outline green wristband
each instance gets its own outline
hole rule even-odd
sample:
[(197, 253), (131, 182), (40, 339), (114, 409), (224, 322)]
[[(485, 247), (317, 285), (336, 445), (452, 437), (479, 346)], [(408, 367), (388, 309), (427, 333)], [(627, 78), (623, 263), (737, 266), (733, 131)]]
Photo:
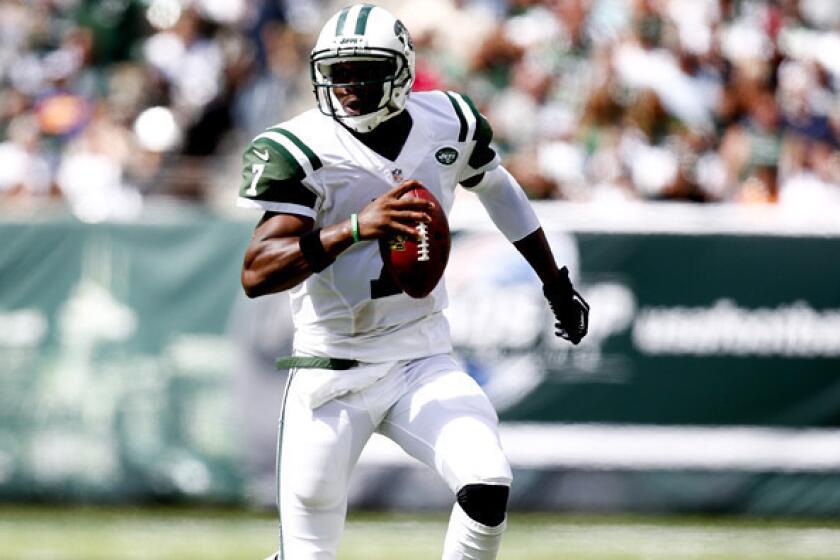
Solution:
[(354, 242), (358, 242), (362, 240), (361, 239), (359, 228), (359, 223), (358, 214), (352, 213), (350, 217), (352, 235)]

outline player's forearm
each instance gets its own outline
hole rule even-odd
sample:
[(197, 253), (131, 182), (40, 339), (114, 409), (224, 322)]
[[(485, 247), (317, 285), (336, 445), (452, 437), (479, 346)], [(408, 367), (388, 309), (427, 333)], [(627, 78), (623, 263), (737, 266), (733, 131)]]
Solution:
[[(300, 237), (289, 237), (254, 240), (246, 252), (242, 275), (242, 285), (247, 295), (252, 298), (271, 293), (281, 292), (296, 286), (307, 279), (314, 272), (312, 265), (305, 257), (300, 245)], [(353, 242), (350, 222), (348, 220), (323, 229), (319, 232), (321, 243), (328, 255), (333, 259), (350, 246)]]
[(263, 240), (250, 246), (245, 256), (241, 278), (242, 283), (245, 293), (252, 298), (289, 289), (304, 281), (312, 273), (301, 253), (299, 246), (298, 238), (287, 238)]
[(516, 248), (523, 256), (539, 277), (543, 284), (549, 284), (559, 276), (560, 272), (555, 261), (554, 257), (543, 230), (540, 226), (536, 231), (513, 243)]

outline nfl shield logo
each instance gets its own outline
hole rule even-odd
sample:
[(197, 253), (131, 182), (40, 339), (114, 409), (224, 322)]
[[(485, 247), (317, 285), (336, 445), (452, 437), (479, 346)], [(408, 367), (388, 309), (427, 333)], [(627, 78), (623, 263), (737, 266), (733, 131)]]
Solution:
[(395, 168), (391, 170), (391, 172), (392, 178), (394, 182), (399, 183), (403, 182), (403, 173), (401, 169), (399, 168)]

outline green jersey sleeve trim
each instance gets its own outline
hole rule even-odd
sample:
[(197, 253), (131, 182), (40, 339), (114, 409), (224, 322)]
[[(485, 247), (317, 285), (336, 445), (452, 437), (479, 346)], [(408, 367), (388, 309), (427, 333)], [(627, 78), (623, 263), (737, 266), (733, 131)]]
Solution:
[[(242, 184), (239, 197), (252, 200), (270, 203), (299, 205), (309, 208), (315, 208), (318, 196), (303, 183), (307, 176), (307, 171), (298, 158), (292, 155), (284, 143), (289, 141), (282, 135), (275, 133), (264, 133), (257, 137), (246, 150), (243, 159)], [(309, 163), (306, 159), (307, 167)]]
[(463, 143), (466, 139), (468, 130), (468, 125), (463, 112), (458, 102), (451, 92), (444, 92), (444, 93), (452, 105), (454, 109), (460, 125), (458, 141)]
[(276, 169), (285, 171), (276, 174), (275, 179), (286, 181), (300, 181), (306, 177), (306, 174), (299, 162), (283, 145), (272, 138), (260, 135), (253, 143), (255, 147), (262, 146), (270, 148), (269, 155), (277, 154), (283, 159), (276, 164)]
[(288, 155), (292, 157), (302, 169), (305, 176), (310, 176), (322, 167), (322, 162), (306, 144), (305, 144), (294, 134), (284, 129), (278, 128), (273, 128), (262, 133), (255, 138), (254, 143), (264, 139), (272, 141), (273, 143), (282, 147)]
[(476, 120), (476, 126), (473, 135), (472, 140), (480, 144), (484, 144), (488, 145), (492, 140), (493, 133), (488, 121), (478, 110), (471, 98), (465, 95), (461, 95), (462, 99), (465, 101)]
[(257, 209), (265, 212), (269, 212), (300, 215), (314, 219), (316, 218), (316, 213), (314, 209), (308, 207), (295, 204), (290, 204), (250, 199), (240, 196), (237, 201), (237, 206), (244, 208)]
[(314, 172), (320, 169), (323, 165), (321, 161), (313, 151), (295, 135), (291, 132), (285, 129), (278, 127), (270, 129), (271, 131), (280, 133), (291, 141), (305, 156), (309, 162)]
[(458, 99), (467, 109), (468, 120), (472, 130), (472, 134), (471, 139), (475, 144), (468, 160), (469, 166), (474, 169), (480, 169), (493, 162), (497, 155), (495, 151), (491, 146), (493, 135), (492, 128), (487, 120), (480, 112), (474, 103), (468, 96), (461, 94), (454, 94)]

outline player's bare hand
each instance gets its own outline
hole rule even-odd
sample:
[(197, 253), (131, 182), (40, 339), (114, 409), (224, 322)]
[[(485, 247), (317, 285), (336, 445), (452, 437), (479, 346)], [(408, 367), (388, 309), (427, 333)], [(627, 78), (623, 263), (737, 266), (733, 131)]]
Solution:
[(372, 239), (395, 233), (401, 233), (413, 238), (418, 235), (414, 224), (418, 222), (430, 223), (431, 219), (429, 212), (435, 205), (431, 202), (422, 198), (402, 196), (414, 189), (423, 185), (417, 180), (408, 180), (395, 187), (366, 206), (359, 214), (359, 231), (361, 239)]

